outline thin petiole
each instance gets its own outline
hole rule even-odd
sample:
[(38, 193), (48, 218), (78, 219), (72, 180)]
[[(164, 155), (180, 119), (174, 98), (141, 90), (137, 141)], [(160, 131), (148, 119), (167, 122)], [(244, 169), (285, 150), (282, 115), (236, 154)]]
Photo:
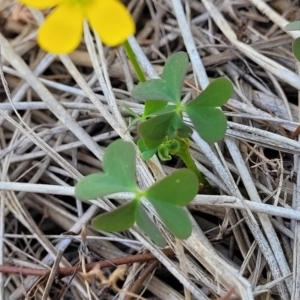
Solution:
[(140, 82), (145, 82), (146, 80), (146, 78), (135, 55), (129, 42), (126, 40), (123, 44), (123, 48), (124, 48), (128, 58), (132, 64), (133, 67)]

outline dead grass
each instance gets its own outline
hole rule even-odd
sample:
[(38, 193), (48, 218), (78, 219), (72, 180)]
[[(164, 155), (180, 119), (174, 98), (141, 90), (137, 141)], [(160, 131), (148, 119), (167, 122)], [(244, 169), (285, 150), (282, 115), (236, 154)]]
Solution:
[[(224, 1), (134, 0), (126, 1), (137, 23), (137, 36), (129, 40), (149, 79), (158, 76), (167, 57), (180, 50), (188, 51), (191, 63), (183, 93), (196, 94), (208, 84), (210, 78), (226, 76), (235, 84), (235, 94), (225, 107), (229, 122), (227, 133), (223, 141), (214, 145), (208, 145), (197, 136), (193, 135), (192, 152), (198, 166), (216, 189), (218, 195), (198, 195), (188, 208), (194, 227), (192, 236), (186, 241), (175, 240), (166, 230), (148, 206), (149, 212), (165, 236), (176, 257), (170, 257), (149, 241), (138, 228), (122, 233), (99, 233), (89, 226), (90, 219), (97, 213), (111, 209), (112, 205), (123, 200), (122, 195), (95, 200), (88, 204), (75, 199), (73, 185), (82, 176), (99, 170), (105, 147), (118, 137), (129, 141), (137, 137), (136, 128), (126, 131), (131, 118), (123, 108), (125, 104), (138, 114), (142, 111), (143, 103), (135, 103), (129, 94), (137, 80), (121, 48), (109, 49), (92, 40), (89, 30), (85, 27), (85, 40), (75, 52), (68, 56), (53, 57), (36, 47), (35, 37), (38, 23), (44, 18), (42, 13), (28, 10), (11, 0), (3, 0), (1, 9), (0, 40), (3, 68), (0, 110), (0, 191), (0, 266), (17, 266), (32, 270), (49, 270), (46, 276), (32, 276), (0, 271), (0, 299), (127, 299), (136, 294), (148, 299), (300, 299), (300, 195), (300, 181), (297, 175), (300, 167), (299, 118), (298, 100), (300, 87), (299, 64), (295, 60), (291, 51), (292, 40), (300, 35), (296, 32), (285, 32), (284, 27), (289, 21), (298, 19), (300, 10), (298, 1), (276, 0), (230, 0)], [(155, 159), (146, 163), (138, 159), (137, 177), (142, 188), (182, 165), (177, 160), (167, 166)], [(122, 257), (150, 251), (160, 263), (136, 262), (120, 268), (86, 269), (89, 263)], [(82, 271), (67, 277), (58, 276), (58, 267), (82, 266)], [(116, 285), (116, 281), (121, 277), (126, 279)]]

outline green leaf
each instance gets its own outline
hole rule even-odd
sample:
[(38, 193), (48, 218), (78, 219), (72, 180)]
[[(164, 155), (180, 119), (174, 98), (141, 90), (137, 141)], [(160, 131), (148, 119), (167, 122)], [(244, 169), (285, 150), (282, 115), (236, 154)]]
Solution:
[(184, 79), (187, 71), (188, 63), (188, 57), (186, 53), (184, 52), (177, 52), (168, 58), (164, 67), (162, 77), (168, 90), (171, 91), (173, 100), (172, 102), (180, 103), (181, 99), (181, 92), (183, 84)]
[(150, 100), (146, 100), (145, 103), (143, 116), (146, 117), (151, 115), (165, 107), (167, 104), (167, 102), (166, 101)]
[(293, 52), (297, 60), (300, 61), (300, 38), (297, 38), (293, 43)]
[(162, 202), (158, 201), (151, 201), (152, 204), (161, 218), (163, 222), (170, 232), (175, 236), (180, 239), (184, 239), (188, 238), (191, 234), (192, 230), (192, 226), (190, 221), (185, 211), (180, 207), (179, 207)]
[(110, 232), (118, 232), (126, 230), (130, 228), (135, 222), (136, 217), (136, 213), (139, 202), (135, 199), (119, 207), (115, 210), (111, 212), (107, 212), (97, 216), (92, 221), (92, 226), (99, 230)]
[(144, 152), (150, 149), (146, 146), (145, 141), (145, 139), (143, 138), (139, 138), (137, 142), (137, 145), (140, 151), (140, 152)]
[(193, 132), (190, 126), (189, 126), (183, 122), (182, 123), (181, 128), (180, 126), (177, 130), (177, 135), (181, 138), (190, 138)]
[(85, 177), (78, 182), (75, 187), (75, 194), (79, 199), (89, 200), (97, 198), (103, 196), (115, 193), (128, 191), (129, 193), (132, 189), (127, 187), (127, 186), (114, 181), (114, 177), (107, 174), (101, 173), (95, 173), (97, 174), (92, 174)]
[(157, 149), (150, 149), (145, 151), (144, 150), (141, 154), (141, 157), (143, 161), (147, 161), (147, 160), (151, 159), (152, 156), (155, 155), (156, 151), (157, 153)]
[(193, 131), (192, 130), (188, 125), (184, 123), (181, 117), (176, 113), (173, 118), (172, 120), (168, 134), (170, 138), (170, 139), (174, 139), (177, 134), (180, 138), (189, 138), (192, 134)]
[(145, 145), (148, 149), (160, 147), (158, 146), (163, 143), (164, 139), (158, 140), (150, 140), (144, 139), (144, 143)]
[(296, 21), (292, 22), (285, 26), (285, 30), (289, 31), (293, 31), (300, 30), (300, 21)]
[(171, 112), (175, 112), (176, 110), (176, 106), (172, 104), (170, 106), (168, 103), (168, 105), (162, 108), (154, 114), (159, 115)]
[(176, 112), (171, 112), (169, 113), (168, 113), (156, 116), (139, 124), (138, 130), (141, 136), (147, 140), (158, 140), (162, 139), (166, 136), (173, 117), (175, 113)]
[(163, 70), (162, 79), (152, 79), (145, 82), (142, 82), (135, 86), (132, 92), (133, 97), (139, 100), (162, 100), (175, 103), (180, 103), (181, 97), (181, 91), (188, 64), (188, 57), (186, 53), (182, 52), (178, 52), (170, 57), (166, 62)]
[(170, 153), (175, 153), (179, 151), (181, 146), (179, 142), (179, 141), (173, 139), (174, 140), (170, 140), (168, 143), (168, 147), (170, 151)]
[(145, 82), (141, 82), (136, 86), (133, 88), (132, 92), (132, 96), (137, 99), (140, 100), (161, 100), (174, 102), (173, 95), (165, 85), (164, 81), (160, 79), (152, 79)]
[(150, 238), (152, 240), (159, 246), (161, 247), (165, 247), (166, 246), (166, 242), (164, 238), (158, 229), (155, 225), (151, 220), (143, 208), (141, 203), (140, 202), (137, 208), (136, 218), (136, 222), (137, 226), (141, 228)]
[[(142, 155), (141, 155), (143, 160), (149, 160), (157, 151), (159, 146), (163, 140), (153, 141), (148, 141), (142, 138), (140, 138), (137, 142), (138, 147)], [(148, 145), (149, 143), (149, 147)]]
[(198, 96), (193, 100), (186, 105), (185, 108), (190, 107), (199, 108), (200, 106), (203, 107), (217, 107), (222, 105), (228, 101), (231, 96), (233, 92), (233, 86), (230, 80), (229, 80), (225, 78), (218, 78), (209, 84), (205, 90)]
[(171, 174), (163, 179), (157, 182), (149, 188), (146, 192), (145, 196), (148, 200), (153, 201), (158, 201), (174, 205), (181, 206), (186, 205), (193, 200), (196, 195), (198, 191), (198, 180), (195, 174), (191, 171), (187, 169), (182, 169), (175, 171)]
[(168, 161), (172, 159), (172, 156), (170, 155), (169, 148), (165, 145), (161, 145), (158, 149), (158, 155), (160, 160), (164, 161)]
[(115, 180), (131, 188), (136, 186), (135, 182), (136, 182), (135, 174), (136, 158), (135, 150), (133, 144), (129, 142), (126, 142), (120, 139), (115, 141), (108, 146), (105, 153), (103, 160), (103, 168), (104, 172), (113, 176)]
[(207, 142), (210, 143), (216, 142), (223, 138), (225, 134), (227, 127), (227, 121), (222, 111), (216, 108), (210, 107), (200, 107), (195, 109), (194, 107), (186, 107), (186, 111), (199, 135)]
[(126, 142), (121, 140), (117, 140), (109, 145), (106, 150), (103, 160), (103, 171), (106, 173), (100, 173), (88, 175), (77, 183), (75, 187), (75, 192), (76, 196), (82, 199), (88, 200), (114, 193), (123, 191), (126, 192), (134, 191), (136, 187), (135, 172), (135, 151), (133, 146), (130, 142)]

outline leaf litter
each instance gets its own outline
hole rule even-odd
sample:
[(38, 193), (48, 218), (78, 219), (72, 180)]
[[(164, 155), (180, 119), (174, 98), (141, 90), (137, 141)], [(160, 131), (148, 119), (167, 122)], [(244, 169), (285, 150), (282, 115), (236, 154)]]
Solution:
[[(300, 8), (296, 2), (279, 0), (186, 1), (183, 8), (182, 1), (125, 1), (138, 25), (136, 39), (128, 39), (149, 79), (157, 79), (167, 58), (179, 51), (188, 51), (190, 62), (184, 82), (184, 94), (194, 98), (215, 78), (225, 76), (234, 83), (235, 93), (223, 109), (228, 121), (226, 136), (219, 144), (208, 145), (194, 134), (192, 148), (197, 165), (215, 189), (216, 196), (199, 194), (188, 208), (193, 226), (193, 234), (189, 239), (179, 243), (168, 232), (150, 206), (145, 208), (163, 234), (170, 248), (181, 255), (169, 259), (137, 229), (120, 233), (97, 232), (88, 226), (86, 241), (86, 263), (99, 260), (107, 260), (149, 250), (162, 264), (142, 283), (136, 294), (143, 293), (143, 298), (174, 299), (188, 299), (190, 294), (196, 299), (300, 299), (299, 278), (299, 214), (298, 193), (300, 189), (298, 175), (300, 149), (296, 133), (299, 126), (298, 91), (300, 87), (299, 67), (292, 53), (293, 40), (300, 34), (283, 30), (288, 22), (298, 20)], [(78, 49), (67, 57), (53, 57), (39, 50), (35, 41), (36, 22), (41, 20), (42, 14), (22, 8), (12, 1), (4, 0), (1, 7), (1, 21), (0, 35), (2, 70), (10, 92), (11, 104), (2, 86), (0, 107), (1, 151), (0, 265), (11, 265), (33, 269), (54, 268), (56, 260), (60, 259), (60, 267), (81, 264), (78, 249), (82, 238), (79, 234), (83, 224), (89, 224), (95, 214), (109, 210), (128, 199), (124, 193), (88, 203), (72, 198), (72, 186), (83, 176), (101, 171), (104, 149), (118, 137), (127, 140), (138, 138), (136, 126), (126, 130), (132, 119), (125, 107), (140, 115), (144, 106), (142, 102), (135, 103), (129, 94), (137, 80), (121, 48), (108, 49), (90, 39), (83, 41)], [(0, 272), (1, 298), (22, 299), (24, 294), (39, 299), (74, 299), (75, 295), (81, 299), (105, 299), (115, 294), (113, 289), (101, 289), (92, 283), (87, 287), (79, 273), (67, 278), (54, 280), (50, 289), (46, 288), (48, 279)], [(137, 159), (138, 180), (141, 187), (146, 187), (182, 166), (180, 161), (164, 164), (154, 159), (147, 164)], [(129, 264), (122, 289), (128, 291), (148, 264)], [(105, 278), (111, 278), (115, 268), (105, 269)], [(131, 294), (118, 293), (119, 299), (127, 299)], [(188, 274), (180, 268), (184, 259)], [(92, 55), (89, 47), (100, 54)], [(180, 243), (185, 251), (178, 251)]]

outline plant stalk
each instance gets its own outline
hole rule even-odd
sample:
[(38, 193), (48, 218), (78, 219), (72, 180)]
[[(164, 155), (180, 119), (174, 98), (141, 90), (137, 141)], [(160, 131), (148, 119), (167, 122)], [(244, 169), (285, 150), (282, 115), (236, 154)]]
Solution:
[(181, 139), (180, 140), (180, 146), (181, 144), (180, 150), (175, 154), (178, 156), (182, 159), (185, 164), (187, 168), (194, 172), (198, 179), (200, 185), (204, 186), (202, 187), (209, 186), (209, 184), (202, 173), (200, 172), (195, 163), (190, 153), (189, 148), (187, 143)]
[(145, 82), (146, 80), (146, 78), (143, 72), (137, 59), (136, 58), (135, 54), (128, 40), (127, 40), (123, 43), (123, 47), (127, 55), (127, 56), (131, 63), (133, 67), (140, 82)]

